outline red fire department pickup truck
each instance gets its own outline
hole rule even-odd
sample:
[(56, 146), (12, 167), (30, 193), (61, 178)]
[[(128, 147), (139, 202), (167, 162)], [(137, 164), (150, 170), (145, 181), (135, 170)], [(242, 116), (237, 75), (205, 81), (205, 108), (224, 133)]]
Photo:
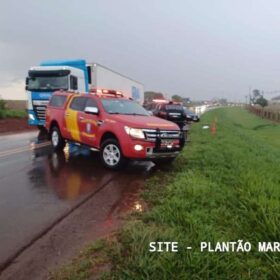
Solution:
[(99, 151), (104, 165), (111, 169), (117, 169), (124, 165), (127, 159), (139, 159), (153, 160), (162, 159), (165, 161), (172, 161), (179, 153), (185, 143), (183, 134), (177, 125), (173, 123), (150, 115), (142, 106), (130, 99), (126, 98), (119, 92), (108, 90), (98, 90), (94, 93), (86, 94), (78, 94), (60, 91), (53, 94), (46, 111), (46, 125), (53, 148), (57, 150), (63, 150), (66, 141), (75, 142), (89, 147), (93, 150)]

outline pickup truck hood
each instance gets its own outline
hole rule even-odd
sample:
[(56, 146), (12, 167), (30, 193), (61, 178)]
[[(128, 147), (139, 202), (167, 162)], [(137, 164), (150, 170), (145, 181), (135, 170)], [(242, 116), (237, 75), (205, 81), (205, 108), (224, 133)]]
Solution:
[(134, 128), (153, 129), (157, 129), (157, 128), (161, 129), (172, 130), (179, 130), (179, 128), (175, 123), (156, 117), (152, 116), (126, 115), (113, 115), (115, 116), (110, 116), (110, 119), (115, 121), (120, 122), (127, 126)]

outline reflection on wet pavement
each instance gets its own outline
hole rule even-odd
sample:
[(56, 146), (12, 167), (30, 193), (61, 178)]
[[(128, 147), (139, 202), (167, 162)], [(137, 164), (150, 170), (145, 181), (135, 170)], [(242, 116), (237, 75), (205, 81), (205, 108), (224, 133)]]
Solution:
[[(59, 153), (54, 152), (46, 142), (35, 142), (31, 141), (29, 148), (19, 153), (10, 155), (0, 162), (0, 218), (1, 222), (0, 239), (0, 264), (24, 246), (47, 227), (64, 215), (85, 199), (104, 187), (104, 201), (104, 205), (109, 203), (110, 209), (106, 219), (104, 225), (124, 211), (132, 209), (142, 211), (143, 207), (138, 200), (137, 192), (143, 187), (144, 180), (155, 169), (152, 162), (131, 162), (128, 167), (121, 171), (117, 172), (107, 170), (101, 164), (98, 154), (77, 146), (67, 146), (63, 152)], [(93, 208), (93, 213), (102, 210)]]
[(109, 211), (105, 220), (102, 224), (104, 235), (121, 222), (120, 217), (127, 213), (132, 212), (141, 212), (145, 209), (143, 201), (139, 197), (139, 195), (144, 186), (146, 180), (156, 169), (154, 164), (150, 162), (133, 162), (126, 168), (125, 173), (122, 175), (115, 181), (107, 187), (108, 191), (111, 187), (111, 192), (115, 197), (115, 201), (112, 205)]
[(125, 179), (120, 180), (116, 180), (115, 184), (127, 184), (126, 189), (130, 190), (132, 195), (135, 190), (139, 188), (139, 183), (142, 183), (144, 178), (152, 171), (154, 164), (150, 162), (132, 162), (127, 168), (122, 171), (116, 172), (105, 169), (100, 162), (98, 153), (95, 153), (87, 149), (72, 145), (72, 146), (67, 145), (63, 152), (53, 152), (50, 147), (38, 150), (34, 150), (34, 159), (44, 155), (47, 157), (40, 168), (36, 167), (29, 172), (30, 181), (34, 187), (38, 188), (38, 186), (46, 186), (54, 191), (54, 192), (60, 199), (71, 200), (78, 198), (81, 195), (94, 191), (97, 185), (116, 175), (120, 176), (125, 175)]
[(71, 200), (75, 199), (84, 194), (86, 194), (95, 190), (97, 186), (109, 179), (114, 174), (106, 170), (99, 164), (97, 154), (93, 155), (89, 150), (81, 149), (80, 151), (75, 147), (70, 153), (68, 147), (62, 152), (55, 152), (49, 153), (39, 170), (35, 168), (29, 172), (30, 180), (38, 188), (38, 183), (41, 185), (46, 186), (54, 191), (54, 192), (60, 199)]

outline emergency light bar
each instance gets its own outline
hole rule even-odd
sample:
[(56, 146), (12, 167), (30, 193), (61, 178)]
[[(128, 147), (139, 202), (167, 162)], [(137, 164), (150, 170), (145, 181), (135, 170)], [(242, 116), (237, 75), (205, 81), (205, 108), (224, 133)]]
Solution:
[(170, 101), (163, 99), (153, 99), (152, 102), (157, 103), (167, 103)]
[(124, 96), (122, 92), (120, 91), (113, 90), (103, 89), (92, 89), (91, 92), (92, 93), (96, 94), (100, 96), (102, 95), (113, 96), (123, 97)]

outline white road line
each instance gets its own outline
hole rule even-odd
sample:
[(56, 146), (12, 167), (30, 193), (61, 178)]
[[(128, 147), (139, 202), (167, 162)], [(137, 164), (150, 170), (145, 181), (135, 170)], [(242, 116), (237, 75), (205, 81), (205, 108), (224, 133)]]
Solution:
[(18, 153), (25, 152), (31, 150), (37, 149), (51, 145), (50, 144), (50, 142), (43, 142), (45, 143), (36, 144), (32, 145), (32, 142), (30, 145), (17, 148), (11, 149), (6, 151), (0, 152), (0, 158), (3, 157), (10, 156), (8, 155), (13, 155)]

